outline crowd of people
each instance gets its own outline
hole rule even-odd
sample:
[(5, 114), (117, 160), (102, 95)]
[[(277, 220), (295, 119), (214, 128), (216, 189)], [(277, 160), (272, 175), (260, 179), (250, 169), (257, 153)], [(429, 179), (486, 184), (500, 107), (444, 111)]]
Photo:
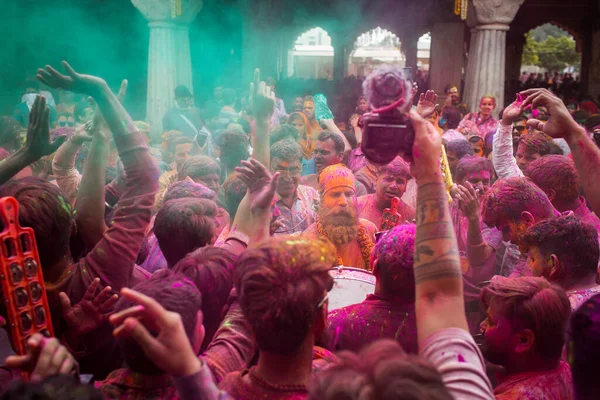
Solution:
[[(300, 95), (285, 105), (272, 78), (261, 81), (258, 69), (247, 93), (219, 87), (201, 110), (186, 86), (174, 90), (176, 105), (163, 116), (163, 135), (154, 138), (146, 121), (133, 121), (121, 103), (128, 92), (125, 79), (116, 95), (102, 78), (79, 73), (65, 61), (59, 70), (46, 65), (28, 85), (13, 117), (0, 117), (0, 197), (14, 197), (19, 205), (19, 224), (34, 230), (55, 337), (46, 337), (10, 318), (6, 307), (0, 308), (1, 325), (23, 330), (29, 352), (8, 356), (1, 371), (2, 399), (421, 399), (595, 399), (600, 389), (593, 366), (600, 361), (600, 240), (600, 185), (600, 119), (596, 108), (583, 122), (576, 117), (585, 103), (572, 107), (547, 88), (525, 89), (502, 111), (493, 96), (482, 96), (478, 110), (468, 110), (456, 85), (448, 84), (442, 96), (413, 86), (414, 105), (407, 117), (415, 136), (411, 159), (395, 158), (385, 166), (373, 163), (362, 151), (363, 132), (362, 115), (377, 110), (367, 96), (351, 97), (349, 121), (336, 120), (323, 94)], [(338, 306), (345, 294), (337, 278), (345, 272), (372, 278), (360, 302)], [(14, 341), (10, 328), (5, 346)], [(13, 298), (4, 292), (4, 305)]]

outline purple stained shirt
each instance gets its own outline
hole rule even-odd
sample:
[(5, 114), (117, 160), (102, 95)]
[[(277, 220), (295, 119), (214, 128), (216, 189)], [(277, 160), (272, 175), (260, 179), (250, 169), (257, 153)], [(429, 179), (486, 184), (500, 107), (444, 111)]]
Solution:
[(359, 351), (363, 346), (379, 339), (392, 339), (400, 343), (406, 352), (416, 354), (418, 350), (415, 308), (414, 302), (402, 303), (389, 301), (371, 293), (363, 302), (331, 311), (328, 316), (327, 323), (327, 329), (329, 337), (329, 348), (336, 351), (343, 350)]

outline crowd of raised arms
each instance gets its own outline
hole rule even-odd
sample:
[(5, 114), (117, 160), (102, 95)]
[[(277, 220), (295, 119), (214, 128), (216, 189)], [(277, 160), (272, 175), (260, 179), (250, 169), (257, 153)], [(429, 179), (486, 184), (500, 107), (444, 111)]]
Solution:
[[(161, 136), (144, 121), (133, 121), (122, 104), (127, 91), (126, 79), (116, 95), (102, 78), (85, 74), (65, 63), (38, 69), (12, 116), (0, 117), (0, 198), (11, 197), (18, 201), (20, 226), (34, 229), (54, 336), (25, 335), (27, 348), (7, 357), (0, 372), (1, 399), (403, 399), (418, 400), (465, 399), (597, 399), (600, 393), (596, 367), (600, 362), (600, 219), (600, 116), (595, 102), (570, 100), (574, 78), (555, 74), (523, 77), (523, 89), (503, 111), (492, 96), (482, 96), (477, 110), (468, 110), (456, 86), (449, 84), (440, 105), (436, 93), (413, 86), (413, 106), (408, 116), (415, 138), (410, 161), (397, 157), (386, 165), (374, 165), (361, 149), (361, 116), (372, 109), (366, 97), (343, 99), (356, 109), (347, 122), (335, 119), (323, 95), (297, 96), (287, 104), (278, 97), (275, 80), (261, 81), (258, 69), (248, 92), (217, 88), (214, 98), (198, 109), (188, 87), (175, 87), (176, 106), (164, 115)], [(2, 293), (3, 354), (10, 353), (19, 329), (27, 332), (28, 325), (10, 316), (12, 294)], [(341, 278), (358, 276), (363, 284), (346, 289)], [(2, 241), (3, 263), (11, 252)]]

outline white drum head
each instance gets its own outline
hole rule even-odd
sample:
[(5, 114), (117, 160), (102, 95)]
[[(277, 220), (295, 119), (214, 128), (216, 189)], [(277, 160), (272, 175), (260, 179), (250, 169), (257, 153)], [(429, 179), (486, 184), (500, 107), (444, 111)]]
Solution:
[(362, 302), (368, 294), (373, 294), (375, 287), (375, 278), (371, 272), (365, 270), (347, 267), (336, 267), (329, 272), (334, 279), (334, 285), (332, 289), (329, 293), (329, 302), (328, 309), (329, 311), (341, 308), (350, 305)]

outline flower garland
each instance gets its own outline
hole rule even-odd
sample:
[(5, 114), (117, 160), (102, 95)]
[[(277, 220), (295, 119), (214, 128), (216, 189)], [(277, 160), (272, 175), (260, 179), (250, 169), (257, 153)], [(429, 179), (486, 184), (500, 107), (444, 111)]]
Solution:
[[(370, 263), (371, 253), (374, 246), (373, 240), (369, 238), (364, 227), (359, 223), (357, 235), (357, 239), (365, 267), (363, 268), (370, 271)], [(317, 228), (319, 236), (323, 238), (328, 238), (323, 226), (320, 221), (317, 221)], [(338, 265), (344, 265), (342, 258), (338, 250), (337, 257), (337, 261)]]

